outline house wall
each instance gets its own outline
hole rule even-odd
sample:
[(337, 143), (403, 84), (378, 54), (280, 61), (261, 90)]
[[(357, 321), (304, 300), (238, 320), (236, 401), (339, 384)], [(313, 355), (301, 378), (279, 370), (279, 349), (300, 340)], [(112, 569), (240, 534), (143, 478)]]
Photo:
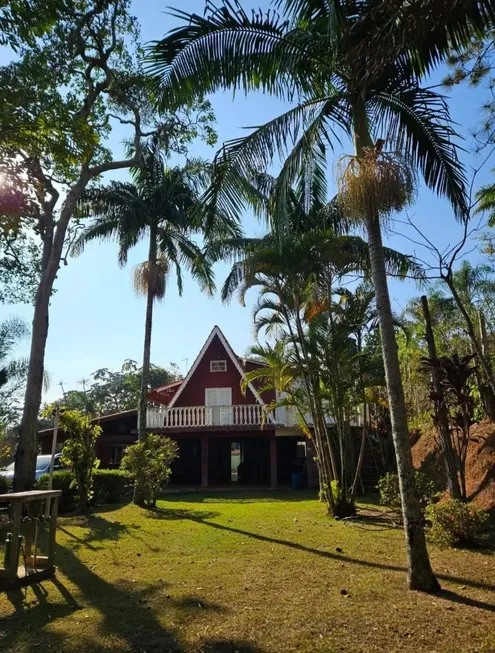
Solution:
[[(101, 424), (102, 432), (96, 443), (96, 450), (97, 458), (100, 459), (100, 468), (108, 468), (110, 465), (110, 450), (113, 445), (126, 445), (134, 443), (137, 439), (137, 416), (135, 413), (122, 416), (114, 419), (102, 420)], [(39, 436), (40, 450), (42, 454), (50, 454), (52, 445), (53, 431), (50, 431)], [(63, 431), (59, 430), (57, 441), (59, 450), (65, 440), (66, 436)]]
[[(238, 371), (218, 337), (215, 336), (189, 381), (173, 406), (205, 406), (205, 389), (210, 388), (232, 388), (232, 405), (238, 405), (254, 404), (258, 402), (248, 388), (245, 397), (242, 393), (240, 386), (241, 378)], [(225, 372), (210, 372), (210, 360), (227, 360), (227, 368)]]

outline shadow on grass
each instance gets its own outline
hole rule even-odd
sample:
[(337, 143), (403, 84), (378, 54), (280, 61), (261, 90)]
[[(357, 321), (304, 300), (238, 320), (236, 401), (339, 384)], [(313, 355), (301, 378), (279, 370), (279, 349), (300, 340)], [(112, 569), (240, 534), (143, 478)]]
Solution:
[[(130, 526), (117, 521), (109, 521), (96, 514), (91, 514), (65, 518), (63, 526), (59, 524), (58, 529), (77, 543), (72, 546), (76, 550), (83, 546), (93, 551), (103, 548), (103, 543), (107, 543), (110, 541), (118, 541), (123, 535), (127, 535), (140, 528), (137, 526)], [(82, 537), (70, 530), (68, 530), (72, 527), (88, 529), (89, 532)]]
[[(30, 640), (34, 637), (38, 640), (38, 632), (48, 624), (71, 614), (79, 607), (70, 593), (59, 580), (54, 580), (30, 586), (36, 598), (36, 603), (27, 600), (27, 591), (19, 589), (6, 592), (7, 598), (16, 610), (12, 616), (2, 619), (0, 623), (0, 651), (10, 651), (14, 646), (18, 646), (26, 641), (29, 647), (37, 646), (36, 642)], [(47, 586), (53, 581), (66, 603), (49, 603)]]
[[(184, 509), (166, 509), (156, 508), (154, 512), (158, 514), (162, 513), (165, 519), (174, 519), (171, 513), (178, 512), (181, 519), (188, 519), (205, 525), (215, 529), (231, 532), (253, 539), (302, 551), (328, 559), (354, 564), (361, 566), (405, 573), (407, 572), (407, 568), (397, 565), (393, 565), (353, 558), (341, 553), (334, 553), (312, 548), (296, 542), (267, 536), (214, 522), (208, 521), (208, 514)], [(439, 579), (448, 581), (484, 590), (493, 590), (493, 584), (490, 584), (444, 574), (436, 574)], [(444, 597), (453, 600), (456, 595), (460, 603), (462, 599), (466, 599), (466, 605), (471, 605), (471, 599), (448, 591), (443, 591)], [(477, 606), (486, 610), (493, 611), (495, 607), (492, 603), (476, 602)]]
[(495, 612), (495, 603), (490, 603), (482, 601), (465, 596), (452, 591), (443, 589), (442, 591), (438, 593), (438, 596), (449, 601), (471, 607), (480, 609), (491, 612)]
[[(168, 584), (160, 581), (138, 591), (130, 580), (111, 584), (88, 568), (71, 550), (58, 546), (57, 551), (60, 568), (68, 579), (79, 588), (82, 606), (78, 605), (69, 591), (58, 578), (33, 587), (37, 603), (27, 602), (22, 591), (9, 593), (8, 597), (17, 612), (2, 622), (0, 638), (0, 651), (8, 651), (19, 645), (24, 650), (92, 651), (99, 651), (107, 647), (116, 652), (151, 653), (181, 653), (192, 648), (180, 641), (181, 635), (173, 627), (174, 613), (181, 611), (181, 626), (189, 619), (192, 623), (198, 614), (206, 611), (219, 612), (227, 611), (223, 606), (192, 596), (174, 598), (167, 594)], [(260, 649), (245, 641), (208, 639), (204, 637), (194, 650), (221, 653), (265, 653)], [(59, 630), (45, 629), (52, 622), (68, 616), (77, 609), (97, 611), (97, 626), (89, 620), (87, 627), (73, 633), (74, 621), (68, 623), (62, 634)], [(163, 592), (163, 599), (158, 602), (162, 618), (169, 616), (170, 628), (159, 621), (149, 601)], [(49, 603), (47, 587), (50, 582), (54, 583), (63, 598), (64, 603)], [(104, 647), (98, 638), (102, 637), (105, 641)]]
[(157, 507), (153, 508), (149, 508), (146, 515), (152, 519), (160, 519), (172, 521), (176, 521), (189, 520), (198, 522), (202, 522), (206, 519), (212, 519), (219, 516), (220, 513), (213, 511), (208, 511), (173, 508), (172, 509), (166, 508)]

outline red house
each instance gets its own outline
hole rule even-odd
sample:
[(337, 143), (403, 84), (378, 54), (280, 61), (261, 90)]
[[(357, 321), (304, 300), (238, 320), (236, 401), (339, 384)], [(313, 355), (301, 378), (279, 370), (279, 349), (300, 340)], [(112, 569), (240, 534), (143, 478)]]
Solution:
[[(177, 441), (180, 455), (173, 465), (171, 483), (207, 487), (212, 485), (249, 484), (271, 487), (291, 484), (292, 472), (299, 471), (305, 473), (309, 486), (318, 486), (317, 474), (311, 441), (306, 440), (290, 417), (290, 412), (283, 408), (271, 413), (265, 407), (276, 398), (274, 392), (259, 393), (255, 384), (249, 384), (244, 395), (241, 391), (241, 381), (245, 373), (260, 364), (236, 355), (219, 327), (215, 326), (184, 379), (155, 389), (149, 393), (150, 406), (147, 412), (147, 427), (150, 432), (162, 433)], [(118, 467), (126, 446), (137, 439), (137, 409), (95, 419), (104, 429), (97, 445), (102, 467)], [(41, 450), (49, 454), (53, 430), (40, 431)]]

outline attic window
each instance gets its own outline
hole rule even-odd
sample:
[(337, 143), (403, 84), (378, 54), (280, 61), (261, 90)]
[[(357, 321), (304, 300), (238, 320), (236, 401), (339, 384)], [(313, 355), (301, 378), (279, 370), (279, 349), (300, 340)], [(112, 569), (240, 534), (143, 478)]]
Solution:
[(225, 372), (227, 368), (227, 361), (225, 360), (211, 360), (210, 363), (210, 372)]

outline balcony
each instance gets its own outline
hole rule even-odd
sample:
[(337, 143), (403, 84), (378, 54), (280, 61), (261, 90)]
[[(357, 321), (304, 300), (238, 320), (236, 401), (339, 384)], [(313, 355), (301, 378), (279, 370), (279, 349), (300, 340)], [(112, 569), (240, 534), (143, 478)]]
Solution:
[(263, 421), (263, 410), (260, 404), (249, 404), (247, 405), (213, 406), (195, 406), (167, 408), (163, 407), (152, 407), (147, 410), (147, 428), (178, 428), (193, 429), (205, 427), (224, 426), (236, 426), (240, 427), (253, 426), (260, 426)]

